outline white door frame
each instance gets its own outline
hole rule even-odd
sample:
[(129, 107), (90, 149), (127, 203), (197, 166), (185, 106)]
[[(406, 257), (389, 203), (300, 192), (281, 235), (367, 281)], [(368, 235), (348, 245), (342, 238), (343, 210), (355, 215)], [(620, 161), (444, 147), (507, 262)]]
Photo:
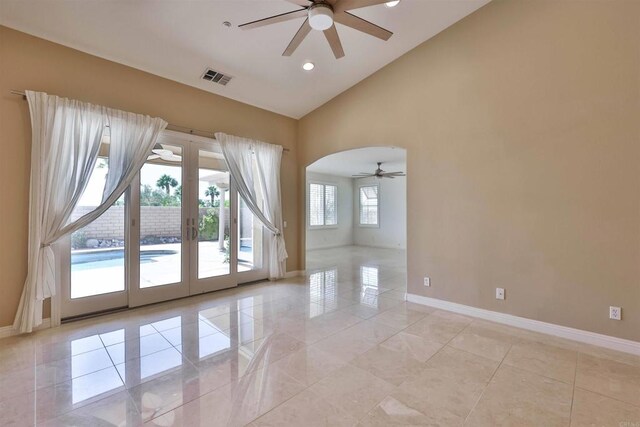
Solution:
[[(114, 310), (127, 307), (129, 302), (128, 290), (130, 286), (130, 268), (128, 262), (124, 261), (124, 290), (104, 294), (71, 299), (71, 235), (67, 235), (58, 241), (53, 247), (58, 270), (56, 279), (60, 297), (54, 296), (52, 300), (51, 318), (52, 326), (59, 325), (62, 318), (76, 317), (88, 314)], [(125, 246), (124, 251), (124, 260), (128, 259), (131, 246), (130, 230), (128, 222), (131, 198), (129, 189), (125, 193), (124, 233)]]
[(81, 298), (71, 299), (71, 236), (64, 237), (54, 247), (60, 273), (57, 278), (59, 294), (52, 303), (52, 324), (59, 324), (60, 318), (67, 318), (122, 308), (133, 307), (234, 287), (241, 283), (268, 279), (268, 236), (262, 226), (262, 265), (260, 269), (238, 272), (237, 244), (239, 244), (238, 227), (238, 204), (239, 198), (233, 179), (230, 179), (230, 274), (198, 280), (197, 261), (197, 239), (193, 239), (191, 235), (198, 222), (198, 158), (200, 149), (222, 152), (218, 142), (214, 139), (168, 130), (164, 130), (160, 136), (157, 143), (181, 146), (183, 150), (182, 175), (183, 188), (182, 197), (182, 272), (181, 281), (177, 283), (146, 288), (139, 288), (140, 257), (140, 178), (138, 174), (125, 194), (125, 289), (121, 291)]
[[(189, 240), (190, 266), (190, 279), (191, 295), (199, 294), (238, 286), (238, 279), (235, 273), (237, 264), (236, 248), (237, 234), (234, 224), (237, 217), (236, 200), (237, 191), (234, 184), (230, 178), (229, 187), (229, 230), (230, 236), (229, 240), (230, 250), (229, 273), (200, 279), (198, 270), (199, 252), (199, 242), (197, 233)], [(190, 158), (192, 166), (190, 170), (191, 175), (190, 179), (191, 185), (189, 191), (193, 201), (190, 205), (189, 217), (191, 218), (192, 227), (197, 225), (199, 221), (199, 209), (198, 200), (200, 163), (199, 163), (200, 151), (221, 152), (219, 145), (212, 139), (192, 141)], [(224, 239), (224, 235), (217, 237)], [(219, 207), (224, 210), (224, 205)]]
[(158, 142), (181, 147), (182, 158), (181, 167), (181, 180), (183, 190), (181, 196), (181, 218), (180, 222), (181, 236), (181, 272), (180, 281), (173, 283), (144, 288), (140, 288), (140, 241), (143, 236), (140, 235), (141, 225), (140, 194), (140, 171), (136, 176), (130, 186), (129, 224), (130, 230), (129, 236), (132, 243), (128, 252), (129, 276), (129, 307), (135, 307), (184, 297), (189, 295), (189, 250), (187, 239), (186, 218), (188, 218), (189, 204), (189, 194), (185, 194), (184, 188), (191, 188), (187, 172), (190, 167), (188, 156), (190, 148), (186, 142), (159, 138)]

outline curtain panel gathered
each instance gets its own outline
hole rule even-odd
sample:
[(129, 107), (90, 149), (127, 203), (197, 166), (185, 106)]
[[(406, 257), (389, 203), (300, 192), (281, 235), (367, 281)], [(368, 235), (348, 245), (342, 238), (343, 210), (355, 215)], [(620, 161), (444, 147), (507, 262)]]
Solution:
[[(32, 130), (28, 251), (28, 271), (13, 327), (21, 332), (30, 332), (42, 323), (42, 307), (44, 299), (56, 296), (56, 263), (51, 245), (61, 238), (85, 226), (100, 216), (122, 195), (144, 163), (160, 133), (168, 124), (161, 119), (130, 113), (28, 90), (26, 94), (30, 110)], [(101, 204), (91, 212), (73, 222), (69, 220), (91, 177), (107, 127), (109, 143), (108, 170)]]
[(268, 238), (269, 250), (269, 279), (283, 278), (285, 274), (287, 254), (283, 232), (283, 221), (281, 199), (280, 170), (283, 147), (281, 146), (229, 135), (222, 133), (215, 133), (216, 140), (221, 144), (225, 162), (243, 200), (251, 211), (270, 233)]

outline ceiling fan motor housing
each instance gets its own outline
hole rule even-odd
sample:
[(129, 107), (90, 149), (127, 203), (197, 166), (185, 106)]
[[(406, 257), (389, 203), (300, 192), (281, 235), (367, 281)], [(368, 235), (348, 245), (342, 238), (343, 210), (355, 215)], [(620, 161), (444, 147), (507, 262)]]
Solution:
[(330, 5), (326, 3), (315, 3), (308, 8), (308, 17), (309, 23), (312, 28), (316, 30), (323, 31), (329, 29), (333, 24), (333, 11)]

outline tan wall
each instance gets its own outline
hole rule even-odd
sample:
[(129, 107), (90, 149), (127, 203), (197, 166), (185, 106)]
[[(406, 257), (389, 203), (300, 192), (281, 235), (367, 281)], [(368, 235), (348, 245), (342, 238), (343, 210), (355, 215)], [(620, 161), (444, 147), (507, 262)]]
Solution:
[(9, 90), (37, 90), (139, 113), (162, 117), (170, 123), (210, 131), (220, 131), (280, 144), (292, 151), (283, 155), (282, 181), (284, 218), (289, 223), (285, 232), (289, 255), (287, 270), (298, 270), (298, 194), (296, 154), (297, 125), (295, 120), (218, 96), (46, 41), (0, 26), (0, 153), (0, 259), (0, 327), (11, 324), (13, 320), (26, 274), (26, 268), (30, 143), (30, 123), (27, 103), (17, 96), (9, 95)]
[[(398, 145), (408, 149), (408, 292), (640, 341), (640, 1), (504, 1), (496, 0), (300, 120), (299, 177), (303, 177), (305, 167), (319, 158), (341, 150), (372, 145)], [(608, 305), (622, 305), (624, 321), (608, 321)], [(506, 301), (494, 300), (495, 287), (506, 287)], [(431, 276), (432, 288), (421, 287), (423, 275)]]

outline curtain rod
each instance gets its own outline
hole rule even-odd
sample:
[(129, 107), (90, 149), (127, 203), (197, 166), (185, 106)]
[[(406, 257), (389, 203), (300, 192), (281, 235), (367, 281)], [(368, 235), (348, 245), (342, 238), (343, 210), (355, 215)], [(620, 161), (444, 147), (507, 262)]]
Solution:
[[(210, 138), (215, 137), (215, 133), (213, 132), (195, 129), (192, 129), (187, 127), (170, 124), (168, 124), (167, 129), (177, 131), (194, 135), (199, 136), (208, 137)], [(16, 90), (10, 90), (10, 93), (14, 95), (22, 96), (23, 99), (26, 100), (26, 96), (25, 92), (23, 92)], [(283, 147), (283, 152), (288, 152), (291, 150)]]

